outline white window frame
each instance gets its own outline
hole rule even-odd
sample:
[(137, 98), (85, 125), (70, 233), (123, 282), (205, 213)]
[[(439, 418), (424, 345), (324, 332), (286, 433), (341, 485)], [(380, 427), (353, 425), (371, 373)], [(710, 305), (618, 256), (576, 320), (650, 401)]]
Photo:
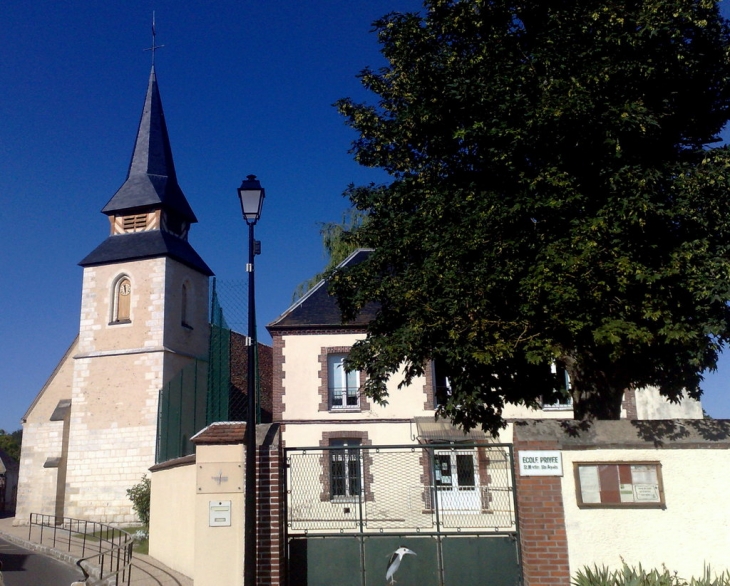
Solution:
[(329, 407), (331, 411), (345, 411), (349, 410), (360, 411), (360, 373), (356, 370), (348, 372), (345, 370), (344, 361), (347, 357), (347, 353), (333, 353), (327, 355)]

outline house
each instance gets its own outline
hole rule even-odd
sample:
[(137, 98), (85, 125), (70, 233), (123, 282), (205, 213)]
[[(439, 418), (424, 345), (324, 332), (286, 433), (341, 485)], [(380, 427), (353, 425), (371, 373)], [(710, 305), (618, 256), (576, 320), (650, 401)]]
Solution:
[[(629, 510), (638, 523), (648, 519), (657, 526), (684, 522), (688, 514), (711, 517), (707, 504), (691, 496), (701, 482), (697, 468), (721, 466), (730, 434), (703, 421), (699, 401), (670, 406), (652, 389), (626, 393), (622, 422), (596, 422), (589, 431), (573, 425), (570, 403), (547, 405), (537, 411), (515, 406), (506, 415), (510, 423), (498, 439), (474, 429), (467, 434), (434, 416), (441, 381), (432, 367), (405, 389), (397, 389), (398, 377), (389, 382), (389, 405), (376, 405), (361, 394), (363, 373), (344, 371), (343, 361), (353, 344), (363, 337), (376, 308), (368, 305), (354, 322), (343, 325), (335, 300), (327, 294), (325, 283), (320, 283), (267, 327), (273, 338), (272, 423), (257, 427), (259, 580), (269, 584), (366, 586), (383, 583), (387, 556), (403, 545), (419, 555), (404, 559), (395, 579), (402, 585), (483, 584), (486, 575), (490, 584), (566, 584), (582, 563), (620, 564), (621, 555), (658, 548), (661, 537), (643, 529), (638, 544), (628, 532), (603, 534), (590, 544), (581, 541), (582, 530), (598, 536), (604, 520), (630, 526)], [(228, 584), (242, 584), (244, 517), (244, 424), (218, 422), (193, 437), (197, 454), (157, 464), (152, 470), (151, 554), (205, 586), (222, 578)], [(681, 495), (662, 483), (662, 462), (666, 462), (665, 479), (681, 483)], [(363, 262), (369, 251), (357, 250), (344, 263)], [(181, 516), (169, 503), (182, 502), (194, 514)], [(693, 478), (683, 479), (682, 467), (693, 467)], [(720, 552), (720, 545), (707, 553), (714, 564)], [(725, 475), (710, 484), (715, 492)], [(660, 443), (673, 451), (656, 453)], [(712, 529), (721, 529), (721, 521), (712, 520)], [(695, 571), (689, 562), (678, 569)], [(661, 566), (661, 554), (651, 558)], [(687, 437), (675, 430), (689, 429)]]

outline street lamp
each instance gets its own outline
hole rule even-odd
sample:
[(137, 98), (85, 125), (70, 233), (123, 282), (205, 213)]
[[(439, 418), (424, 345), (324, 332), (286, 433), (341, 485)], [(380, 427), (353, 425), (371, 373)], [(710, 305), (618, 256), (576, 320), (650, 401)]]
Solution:
[(254, 239), (254, 227), (260, 217), (265, 192), (255, 175), (248, 175), (238, 190), (238, 194), (244, 219), (249, 227), (249, 258), (246, 268), (248, 275), (248, 335), (247, 410), (246, 443), (245, 518), (244, 586), (256, 586), (257, 569), (256, 564), (257, 559), (256, 470), (256, 423), (260, 420), (257, 392), (257, 367), (256, 354), (257, 346), (254, 279), (254, 256), (260, 253), (260, 243)]

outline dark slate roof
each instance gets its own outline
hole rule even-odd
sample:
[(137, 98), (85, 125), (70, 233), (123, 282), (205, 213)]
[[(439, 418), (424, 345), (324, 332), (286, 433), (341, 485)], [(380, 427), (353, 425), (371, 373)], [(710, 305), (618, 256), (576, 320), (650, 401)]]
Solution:
[(78, 264), (83, 267), (108, 264), (116, 262), (168, 256), (209, 276), (214, 274), (188, 242), (169, 233), (157, 230), (113, 235), (109, 237)]
[[(342, 323), (342, 317), (335, 297), (329, 295), (326, 281), (320, 281), (318, 284), (274, 321), (266, 326), (269, 331), (293, 329), (327, 329), (348, 327), (357, 328), (362, 328), (375, 318), (379, 305), (374, 302), (366, 305), (356, 319), (346, 324)], [(366, 259), (372, 251), (364, 249), (358, 249), (338, 266), (352, 266), (358, 264)]]
[(169, 138), (154, 68), (150, 74), (146, 97), (126, 181), (101, 211), (108, 215), (148, 207), (161, 207), (179, 214), (191, 222), (198, 222), (177, 181)]

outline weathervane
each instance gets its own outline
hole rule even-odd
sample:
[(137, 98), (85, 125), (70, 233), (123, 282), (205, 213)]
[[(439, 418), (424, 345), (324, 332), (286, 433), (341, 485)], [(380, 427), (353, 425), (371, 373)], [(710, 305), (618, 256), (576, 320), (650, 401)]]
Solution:
[(155, 64), (155, 52), (156, 50), (164, 47), (164, 45), (156, 45), (156, 38), (155, 15), (155, 11), (153, 11), (152, 24), (152, 46), (149, 48), (143, 50), (146, 51), (151, 51), (152, 55), (152, 66), (156, 65)]

